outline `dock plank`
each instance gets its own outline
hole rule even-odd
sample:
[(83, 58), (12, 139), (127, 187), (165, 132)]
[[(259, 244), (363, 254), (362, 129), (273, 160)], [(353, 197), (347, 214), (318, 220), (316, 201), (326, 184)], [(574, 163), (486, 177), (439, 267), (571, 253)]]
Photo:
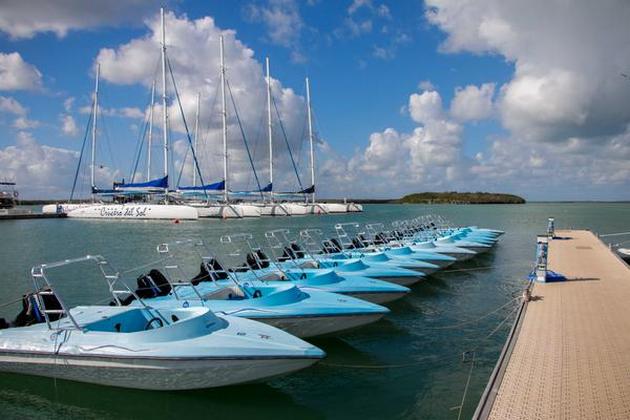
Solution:
[(548, 269), (564, 274), (568, 279), (564, 282), (535, 284), (532, 290), (532, 299), (527, 305), (514, 346), (509, 358), (488, 415), (490, 419), (630, 419), (630, 269), (609, 250), (591, 231), (556, 231), (557, 236), (564, 238), (550, 241)]

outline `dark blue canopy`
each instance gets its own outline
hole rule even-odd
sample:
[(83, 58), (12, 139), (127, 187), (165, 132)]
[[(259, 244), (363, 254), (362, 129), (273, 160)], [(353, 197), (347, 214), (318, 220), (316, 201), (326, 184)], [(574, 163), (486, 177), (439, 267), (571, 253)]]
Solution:
[(130, 183), (124, 184), (126, 183), (115, 184), (114, 189), (122, 190), (127, 189), (156, 189), (154, 188), (163, 189), (168, 189), (168, 176), (165, 177), (144, 182), (138, 183)]
[(199, 186), (190, 186), (178, 187), (178, 190), (183, 191), (221, 191), (225, 190), (225, 181), (220, 181), (215, 183)]

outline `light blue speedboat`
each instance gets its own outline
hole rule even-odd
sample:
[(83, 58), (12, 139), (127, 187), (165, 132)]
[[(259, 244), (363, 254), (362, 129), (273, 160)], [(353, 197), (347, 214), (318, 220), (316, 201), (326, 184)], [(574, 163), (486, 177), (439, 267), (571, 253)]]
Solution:
[(304, 267), (334, 269), (340, 276), (356, 275), (374, 278), (406, 286), (413, 285), (425, 277), (425, 273), (401, 267), (391, 262), (367, 262), (362, 258), (354, 258), (344, 253), (332, 252), (323, 239), (322, 231), (318, 229), (308, 229), (300, 231), (300, 241), (291, 242), (286, 250), (287, 255), (291, 255), (291, 248), (294, 252), (295, 262)]
[[(231, 248), (229, 252), (232, 256), (241, 255), (246, 262), (245, 267), (241, 266), (238, 270), (238, 277), (241, 282), (254, 281), (263, 281), (271, 285), (277, 284), (282, 285), (290, 282), (305, 291), (322, 291), (341, 294), (356, 297), (374, 303), (386, 303), (400, 298), (411, 291), (406, 287), (387, 282), (366, 277), (349, 275), (341, 276), (331, 269), (303, 268), (291, 260), (274, 257), (277, 251), (274, 247), (270, 248), (274, 259), (269, 258), (254, 241), (252, 236), (247, 234), (240, 234), (222, 238)], [(180, 241), (174, 245), (192, 245), (195, 249), (189, 251), (196, 253), (200, 262), (200, 274), (196, 277), (210, 276), (216, 278), (221, 277), (221, 271), (224, 271), (218, 261), (222, 259), (201, 241), (188, 241), (184, 244)], [(269, 241), (278, 236), (281, 231), (267, 232)]]
[[(308, 337), (338, 333), (377, 321), (390, 311), (386, 308), (357, 298), (316, 290), (302, 290), (290, 282), (272, 282), (248, 277), (242, 279), (241, 274), (249, 272), (242, 267), (225, 270), (214, 259), (203, 259), (204, 270), (192, 279), (171, 256), (167, 256), (161, 270), (155, 269), (138, 278), (138, 288), (136, 292), (146, 302), (157, 308), (205, 306), (217, 313), (252, 319), (277, 327), (299, 337)], [(160, 245), (162, 254), (168, 255), (168, 245), (164, 244)], [(127, 304), (137, 305), (134, 299), (120, 301)]]
[[(214, 387), (254, 381), (291, 372), (311, 365), (325, 356), (323, 351), (277, 328), (247, 319), (214, 313), (207, 307), (180, 308), (176, 306), (157, 308), (148, 305), (120, 282), (117, 274), (108, 270), (106, 261), (100, 256), (88, 256), (83, 258), (38, 266), (31, 271), (36, 291), (24, 297), (24, 308), (12, 324), (3, 323), (0, 332), (0, 371), (43, 376), (104, 385), (153, 390), (181, 390)], [(93, 261), (102, 272), (115, 301), (119, 303), (121, 294), (134, 296), (137, 306), (79, 306), (69, 309), (50, 280), (48, 271), (56, 267)]]
[(365, 225), (368, 243), (372, 247), (378, 250), (386, 250), (391, 255), (416, 258), (436, 265), (443, 269), (457, 262), (457, 258), (434, 251), (429, 249), (425, 250), (421, 250), (413, 249), (407, 245), (399, 241), (393, 236), (391, 232), (386, 230), (384, 224), (379, 223)]
[(402, 221), (393, 223), (394, 228), (393, 232), (400, 241), (414, 249), (428, 249), (437, 251), (456, 258), (460, 261), (464, 261), (473, 257), (477, 254), (488, 250), (492, 247), (485, 244), (455, 239), (448, 236), (440, 236), (437, 232), (421, 227), (415, 226), (408, 222)]

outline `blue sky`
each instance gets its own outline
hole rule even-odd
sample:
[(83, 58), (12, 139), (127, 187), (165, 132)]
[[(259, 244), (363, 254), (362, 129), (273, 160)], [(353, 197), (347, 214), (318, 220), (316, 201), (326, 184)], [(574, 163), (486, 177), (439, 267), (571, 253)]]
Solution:
[[(222, 31), (235, 30), (233, 49), (252, 49), (254, 58), (242, 64), (261, 71), (265, 56), (271, 57), (273, 78), (278, 81), (278, 99), (287, 110), (282, 116), (291, 137), (299, 137), (304, 115), (294, 111), (304, 100), (304, 76), (310, 76), (318, 133), (318, 188), (324, 196), (394, 197), (404, 193), (428, 190), (488, 190), (520, 193), (531, 199), (629, 199), (627, 160), (622, 159), (629, 152), (628, 111), (605, 120), (594, 107), (629, 104), (622, 79), (598, 90), (590, 86), (607, 76), (583, 62), (579, 54), (604, 59), (599, 44), (580, 46), (577, 22), (592, 17), (582, 31), (599, 33), (607, 24), (611, 39), (627, 33), (621, 22), (605, 18), (629, 13), (623, 2), (604, 2), (596, 12), (580, 5), (569, 14), (560, 1), (547, 8), (548, 19), (557, 25), (553, 35), (538, 27), (538, 17), (519, 14), (518, 2), (481, 1), (475, 8), (447, 0), (389, 2), (372, 0), (338, 1), (246, 0), (231, 2), (181, 1), (165, 5), (190, 36), (207, 36), (209, 53), (194, 54), (195, 45), (172, 44), (169, 49), (189, 49), (189, 60), (208, 61), (208, 69), (194, 74), (185, 58), (174, 59), (176, 79), (181, 72), (185, 96), (196, 96), (194, 81), (217, 75), (212, 35)], [(107, 5), (66, 4), (51, 14), (10, 0), (0, 7), (0, 54), (0, 74), (31, 74), (30, 80), (0, 83), (0, 110), (0, 176), (14, 177), (24, 187), (26, 197), (63, 197), (69, 185), (76, 156), (67, 151), (79, 151), (88, 115), (80, 109), (89, 105), (94, 82), (93, 65), (105, 48), (119, 53), (136, 40), (150, 38), (160, 5), (153, 1), (120, 2), (120, 14)], [(149, 78), (110, 74), (103, 81), (101, 105), (112, 111), (103, 117), (98, 143), (101, 184), (129, 174), (148, 96)], [(105, 71), (132, 72), (138, 65), (131, 53), (126, 59), (117, 56), (102, 63)], [(251, 141), (263, 150), (264, 138), (257, 134), (259, 119), (254, 114), (244, 122)], [(292, 189), (286, 152), (278, 145), (278, 176)], [(264, 100), (242, 92), (238, 106), (264, 110)], [(206, 178), (213, 181), (219, 176), (215, 151), (209, 151)], [(253, 84), (238, 77), (253, 77), (234, 62), (233, 86)], [(243, 187), (251, 185), (250, 169), (240, 167), (234, 182)], [(560, 43), (562, 62), (548, 51), (551, 38)], [(264, 179), (265, 155), (259, 150), (256, 164)], [(234, 165), (242, 161), (242, 147), (234, 143)], [(213, 23), (201, 29), (193, 23), (208, 16)], [(293, 148), (304, 151), (303, 138), (292, 138)], [(173, 145), (174, 171), (183, 157)], [(189, 126), (194, 119), (194, 106), (185, 106)], [(182, 141), (183, 133), (175, 127), (171, 139)], [(618, 67), (623, 69), (630, 59), (623, 54)], [(597, 131), (603, 120), (614, 129)], [(609, 57), (619, 57), (619, 49), (610, 48)], [(306, 159), (301, 158), (301, 170), (306, 178)], [(215, 81), (208, 81), (207, 91), (212, 93)], [(614, 154), (621, 159), (605, 165)], [(40, 168), (32, 164), (46, 156)], [(146, 62), (143, 67), (152, 68), (156, 62)], [(209, 116), (201, 127), (211, 126)], [(571, 173), (578, 164), (582, 170)]]

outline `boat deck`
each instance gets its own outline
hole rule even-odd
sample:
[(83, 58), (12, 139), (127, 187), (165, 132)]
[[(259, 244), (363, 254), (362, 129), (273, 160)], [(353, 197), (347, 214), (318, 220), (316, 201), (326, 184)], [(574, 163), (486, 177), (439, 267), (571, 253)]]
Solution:
[(524, 307), (498, 365), (475, 415), (476, 418), (503, 419), (630, 419), (630, 268), (590, 231), (555, 231), (558, 238), (549, 242), (548, 269), (565, 275), (568, 281), (552, 283), (536, 283), (531, 291), (532, 298)]

